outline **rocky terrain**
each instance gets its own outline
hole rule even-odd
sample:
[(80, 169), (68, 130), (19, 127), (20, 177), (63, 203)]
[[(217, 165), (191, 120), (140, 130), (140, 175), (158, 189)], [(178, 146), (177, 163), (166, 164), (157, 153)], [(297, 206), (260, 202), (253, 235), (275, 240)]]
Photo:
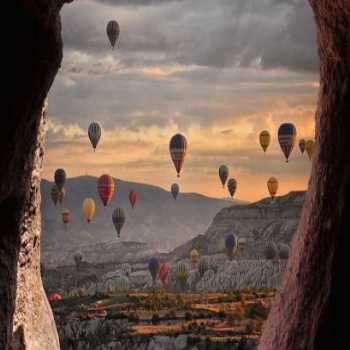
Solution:
[[(54, 206), (50, 196), (52, 183), (44, 180), (41, 184), (42, 204), (42, 224), (43, 228), (42, 247), (42, 259), (44, 263), (53, 266), (71, 263), (71, 255), (78, 250), (83, 250), (86, 255), (90, 255), (89, 261), (98, 263), (110, 259), (114, 260), (122, 250), (124, 255), (130, 254), (137, 258), (148, 250), (168, 251), (196, 236), (207, 228), (215, 214), (224, 207), (232, 206), (232, 202), (225, 200), (210, 198), (199, 194), (191, 193), (179, 194), (176, 202), (169, 192), (159, 187), (137, 183), (116, 180), (116, 192), (109, 207), (103, 207), (97, 192), (97, 178), (89, 176), (83, 176), (68, 179), (65, 188), (66, 194), (63, 205)], [(121, 237), (118, 241), (112, 222), (112, 211), (117, 205), (124, 208), (126, 220)], [(87, 197), (95, 198), (96, 205), (96, 216), (90, 224), (85, 221), (82, 212), (82, 202)], [(128, 195), (130, 189), (134, 189), (138, 194), (136, 208), (132, 210), (129, 202)], [(62, 210), (68, 208), (71, 213), (71, 220), (67, 227), (63, 225), (61, 215)], [(118, 242), (125, 242), (130, 241), (128, 245), (119, 245)], [(143, 242), (144, 246), (141, 249), (139, 244)]]

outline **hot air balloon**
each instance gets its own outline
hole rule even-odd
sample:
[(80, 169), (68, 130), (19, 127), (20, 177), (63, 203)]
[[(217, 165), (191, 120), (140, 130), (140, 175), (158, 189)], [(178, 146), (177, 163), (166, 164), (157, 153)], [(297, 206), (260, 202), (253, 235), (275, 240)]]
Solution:
[(83, 202), (82, 209), (83, 209), (83, 213), (88, 223), (89, 222), (90, 222), (94, 216), (95, 214), (95, 203), (94, 199), (90, 198), (86, 198)]
[(237, 250), (238, 246), (238, 241), (236, 236), (234, 233), (230, 233), (226, 235), (225, 242), (226, 253), (230, 260), (232, 260)]
[(272, 260), (276, 257), (278, 253), (278, 249), (276, 245), (273, 241), (272, 241), (268, 243), (264, 250), (264, 255), (267, 260)]
[(57, 301), (62, 300), (62, 299), (61, 295), (57, 293), (54, 293), (50, 295), (48, 299), (50, 300), (48, 301)]
[(56, 185), (53, 185), (52, 189), (51, 187), (51, 197), (54, 204), (55, 205), (57, 204), (59, 197), (59, 195), (60, 191)]
[(237, 182), (234, 178), (230, 178), (228, 181), (227, 185), (228, 189), (229, 192), (232, 198), (233, 198), (237, 188)]
[(101, 136), (101, 128), (99, 124), (95, 122), (94, 122), (90, 124), (88, 130), (88, 135), (93, 148), (95, 152), (95, 150), (97, 146)]
[(155, 283), (156, 279), (160, 269), (160, 264), (158, 258), (154, 257), (151, 257), (148, 262), (148, 268), (153, 280), (154, 285)]
[(289, 160), (290, 155), (294, 147), (296, 140), (296, 135), (297, 135), (295, 126), (293, 124), (289, 123), (285, 123), (280, 126), (280, 127), (278, 131), (278, 138), (280, 146), (286, 158), (286, 162), (290, 161)]
[(63, 188), (59, 191), (58, 196), (58, 201), (61, 205), (63, 201), (65, 196), (65, 189)]
[(159, 271), (159, 278), (164, 286), (164, 283), (165, 285), (169, 273), (169, 269), (168, 264), (164, 262), (164, 263), (161, 264)]
[(314, 149), (315, 143), (313, 140), (308, 140), (306, 143), (306, 149), (308, 156), (311, 161), (313, 153)]
[(106, 32), (109, 40), (112, 47), (113, 50), (114, 48), (114, 47), (119, 38), (120, 32), (120, 27), (117, 21), (113, 20), (109, 21), (106, 28)]
[(192, 266), (196, 266), (197, 262), (198, 264), (199, 256), (200, 256), (198, 251), (196, 249), (192, 249), (190, 253), (190, 258)]
[(137, 192), (133, 190), (130, 190), (129, 195), (129, 200), (132, 207), (134, 209), (136, 203), (137, 197)]
[(304, 154), (305, 149), (306, 147), (306, 143), (305, 139), (301, 139), (299, 142), (299, 148), (302, 154)]
[(221, 181), (223, 188), (224, 188), (226, 182), (229, 175), (229, 170), (227, 166), (225, 165), (221, 165), (219, 169), (219, 177)]
[(271, 139), (271, 137), (269, 131), (265, 130), (260, 133), (259, 138), (260, 144), (264, 152), (265, 153), (270, 143)]
[(270, 194), (272, 199), (274, 199), (277, 193), (279, 184), (278, 180), (274, 177), (270, 177), (267, 183), (268, 190)]
[(116, 208), (113, 213), (112, 217), (113, 223), (117, 232), (117, 236), (120, 237), (120, 233), (123, 226), (125, 222), (125, 216), (124, 212), (122, 208)]
[(283, 260), (288, 260), (289, 256), (289, 246), (287, 244), (281, 243), (277, 245), (278, 249), (278, 254), (280, 259)]
[(172, 195), (176, 201), (179, 191), (179, 185), (175, 183), (173, 185), (172, 183), (171, 190)]
[(110, 202), (112, 198), (115, 188), (115, 183), (113, 178), (109, 175), (102, 175), (98, 180), (98, 192), (102, 201), (104, 206), (107, 206)]
[(57, 169), (55, 172), (54, 176), (54, 180), (58, 189), (61, 190), (62, 190), (66, 180), (66, 174), (64, 169)]
[(70, 220), (70, 211), (67, 209), (65, 209), (62, 213), (62, 220), (64, 224), (68, 224)]
[(186, 158), (187, 154), (188, 146), (186, 138), (182, 135), (180, 134), (176, 134), (171, 138), (170, 142), (169, 147), (170, 154), (176, 170), (177, 172), (177, 177), (180, 177), (180, 173), (183, 163)]
[(176, 270), (176, 279), (179, 284), (183, 290), (188, 279), (190, 274), (189, 269), (187, 264), (183, 262), (179, 262), (177, 265)]
[(123, 292), (128, 291), (130, 288), (130, 283), (129, 279), (125, 276), (118, 276), (114, 282), (114, 286), (116, 291)]

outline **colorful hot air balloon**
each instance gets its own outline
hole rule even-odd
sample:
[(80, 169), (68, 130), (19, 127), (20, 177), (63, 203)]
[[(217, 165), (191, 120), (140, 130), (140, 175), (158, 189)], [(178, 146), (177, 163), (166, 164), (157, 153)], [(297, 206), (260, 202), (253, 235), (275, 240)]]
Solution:
[(183, 262), (179, 262), (177, 265), (176, 270), (176, 279), (179, 283), (182, 289), (183, 289), (188, 279), (190, 274), (189, 269), (187, 264)]
[(51, 189), (51, 197), (54, 204), (54, 205), (58, 205), (57, 204), (59, 197), (60, 190), (58, 189), (57, 185), (53, 185)]
[(190, 253), (190, 258), (192, 266), (196, 266), (197, 262), (198, 264), (199, 256), (200, 256), (198, 251), (196, 249), (192, 249)]
[(270, 177), (267, 183), (268, 190), (270, 194), (272, 199), (274, 199), (277, 193), (279, 184), (278, 180), (274, 177)]
[(113, 178), (109, 175), (102, 175), (98, 180), (98, 192), (102, 201), (104, 206), (107, 206), (110, 202), (112, 198), (115, 188), (115, 183)]
[(125, 217), (124, 210), (121, 208), (116, 208), (113, 213), (112, 217), (113, 223), (117, 232), (117, 236), (120, 237), (120, 233), (123, 226), (125, 222)]
[(59, 191), (58, 196), (58, 201), (61, 205), (62, 204), (65, 196), (65, 189), (63, 188)]
[(148, 262), (148, 268), (152, 278), (153, 282), (154, 284), (155, 282), (160, 269), (160, 264), (158, 258), (154, 257), (151, 257)]
[(171, 192), (174, 199), (176, 200), (180, 189), (179, 190), (179, 185), (175, 183), (173, 184), (172, 184), (171, 188)]
[(136, 203), (137, 197), (137, 192), (133, 190), (130, 190), (129, 195), (129, 200), (132, 207), (134, 209)]
[(180, 173), (184, 160), (186, 159), (188, 148), (187, 140), (186, 139), (183, 135), (179, 134), (175, 134), (171, 139), (170, 141), (169, 148), (170, 154), (176, 170), (177, 172), (177, 177), (180, 177)]
[(299, 148), (302, 154), (304, 154), (306, 146), (306, 142), (305, 139), (301, 139), (299, 142)]
[(271, 139), (271, 137), (269, 131), (265, 130), (260, 133), (259, 138), (260, 144), (264, 152), (265, 153), (270, 143)]
[(219, 177), (221, 181), (223, 188), (224, 188), (226, 182), (229, 175), (229, 170), (227, 166), (225, 165), (221, 165), (219, 169)]
[(234, 178), (230, 178), (228, 181), (227, 185), (228, 189), (229, 192), (231, 197), (233, 198), (234, 195), (236, 191), (237, 187), (237, 182)]
[(280, 146), (286, 158), (286, 162), (290, 161), (289, 160), (290, 155), (294, 147), (296, 140), (297, 133), (294, 125), (290, 123), (285, 123), (280, 126), (280, 127), (278, 131), (278, 138)]
[(161, 264), (159, 271), (159, 278), (164, 286), (164, 283), (165, 285), (169, 272), (169, 268), (168, 264), (164, 262), (164, 263)]
[(62, 220), (64, 224), (68, 224), (70, 220), (70, 211), (67, 209), (65, 209), (62, 213)]
[(113, 50), (114, 48), (114, 47), (119, 38), (120, 32), (120, 27), (117, 21), (113, 20), (109, 21), (106, 28), (106, 32), (109, 40), (112, 47)]
[(238, 241), (236, 235), (233, 233), (228, 233), (225, 239), (225, 245), (227, 256), (228, 256), (230, 260), (232, 260), (237, 250), (238, 245)]
[(62, 299), (61, 295), (57, 293), (54, 293), (50, 295), (48, 299), (50, 300), (48, 301), (57, 301), (62, 300)]
[(311, 160), (313, 155), (315, 143), (313, 140), (308, 140), (306, 143), (306, 149), (309, 159)]
[(62, 190), (66, 180), (66, 174), (64, 169), (57, 169), (55, 172), (54, 176), (54, 180), (58, 189), (61, 190)]
[(94, 122), (90, 124), (88, 130), (88, 134), (89, 138), (94, 150), (95, 151), (101, 136), (101, 128), (99, 124), (95, 122)]
[(95, 203), (94, 199), (90, 198), (86, 198), (83, 202), (82, 209), (83, 209), (83, 213), (88, 223), (89, 222), (90, 222), (94, 216), (95, 214)]

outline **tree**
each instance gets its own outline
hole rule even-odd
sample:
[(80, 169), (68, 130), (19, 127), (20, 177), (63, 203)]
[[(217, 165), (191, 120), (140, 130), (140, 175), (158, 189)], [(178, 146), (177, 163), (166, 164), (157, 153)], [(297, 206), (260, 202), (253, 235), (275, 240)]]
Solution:
[(16, 0), (6, 2), (6, 19), (13, 24), (6, 28), (3, 37), (3, 47), (7, 49), (2, 56), (4, 61), (2, 78), (3, 86), (2, 101), (0, 151), (0, 274), (0, 349), (59, 349), (59, 342), (51, 310), (43, 289), (40, 273), (40, 239), (41, 229), (40, 206), (40, 175), (44, 150), (44, 139), (46, 119), (46, 108), (43, 108), (45, 98), (60, 65), (62, 57), (61, 27), (59, 13), (64, 0)]
[(320, 88), (318, 106), (316, 114), (316, 144), (309, 187), (300, 223), (292, 244), (290, 256), (281, 290), (274, 303), (272, 310), (264, 328), (259, 350), (336, 349), (335, 343), (346, 344), (347, 332), (342, 332), (342, 320), (340, 306), (348, 304), (346, 293), (347, 288), (346, 269), (348, 260), (346, 258), (346, 238), (350, 225), (350, 65), (350, 2), (346, 0), (309, 0), (315, 15), (317, 29), (320, 64)]

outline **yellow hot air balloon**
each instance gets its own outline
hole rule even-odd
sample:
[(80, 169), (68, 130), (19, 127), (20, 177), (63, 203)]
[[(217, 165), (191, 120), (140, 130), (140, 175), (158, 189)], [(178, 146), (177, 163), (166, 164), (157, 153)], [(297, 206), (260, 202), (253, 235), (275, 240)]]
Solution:
[(277, 193), (279, 184), (278, 180), (274, 177), (272, 177), (268, 180), (267, 184), (268, 190), (272, 198), (273, 199), (274, 199)]
[(82, 209), (83, 209), (83, 213), (88, 223), (89, 222), (94, 218), (96, 208), (94, 199), (90, 198), (86, 198), (83, 202)]
[(314, 149), (315, 143), (313, 140), (309, 140), (306, 142), (306, 146), (305, 148), (309, 157), (310, 161), (312, 158), (313, 153)]
[(198, 263), (199, 257), (199, 253), (196, 249), (192, 249), (190, 253), (190, 259), (193, 266), (194, 266)]
[(270, 143), (271, 139), (270, 133), (266, 130), (265, 130), (261, 132), (259, 136), (260, 144), (265, 153)]

